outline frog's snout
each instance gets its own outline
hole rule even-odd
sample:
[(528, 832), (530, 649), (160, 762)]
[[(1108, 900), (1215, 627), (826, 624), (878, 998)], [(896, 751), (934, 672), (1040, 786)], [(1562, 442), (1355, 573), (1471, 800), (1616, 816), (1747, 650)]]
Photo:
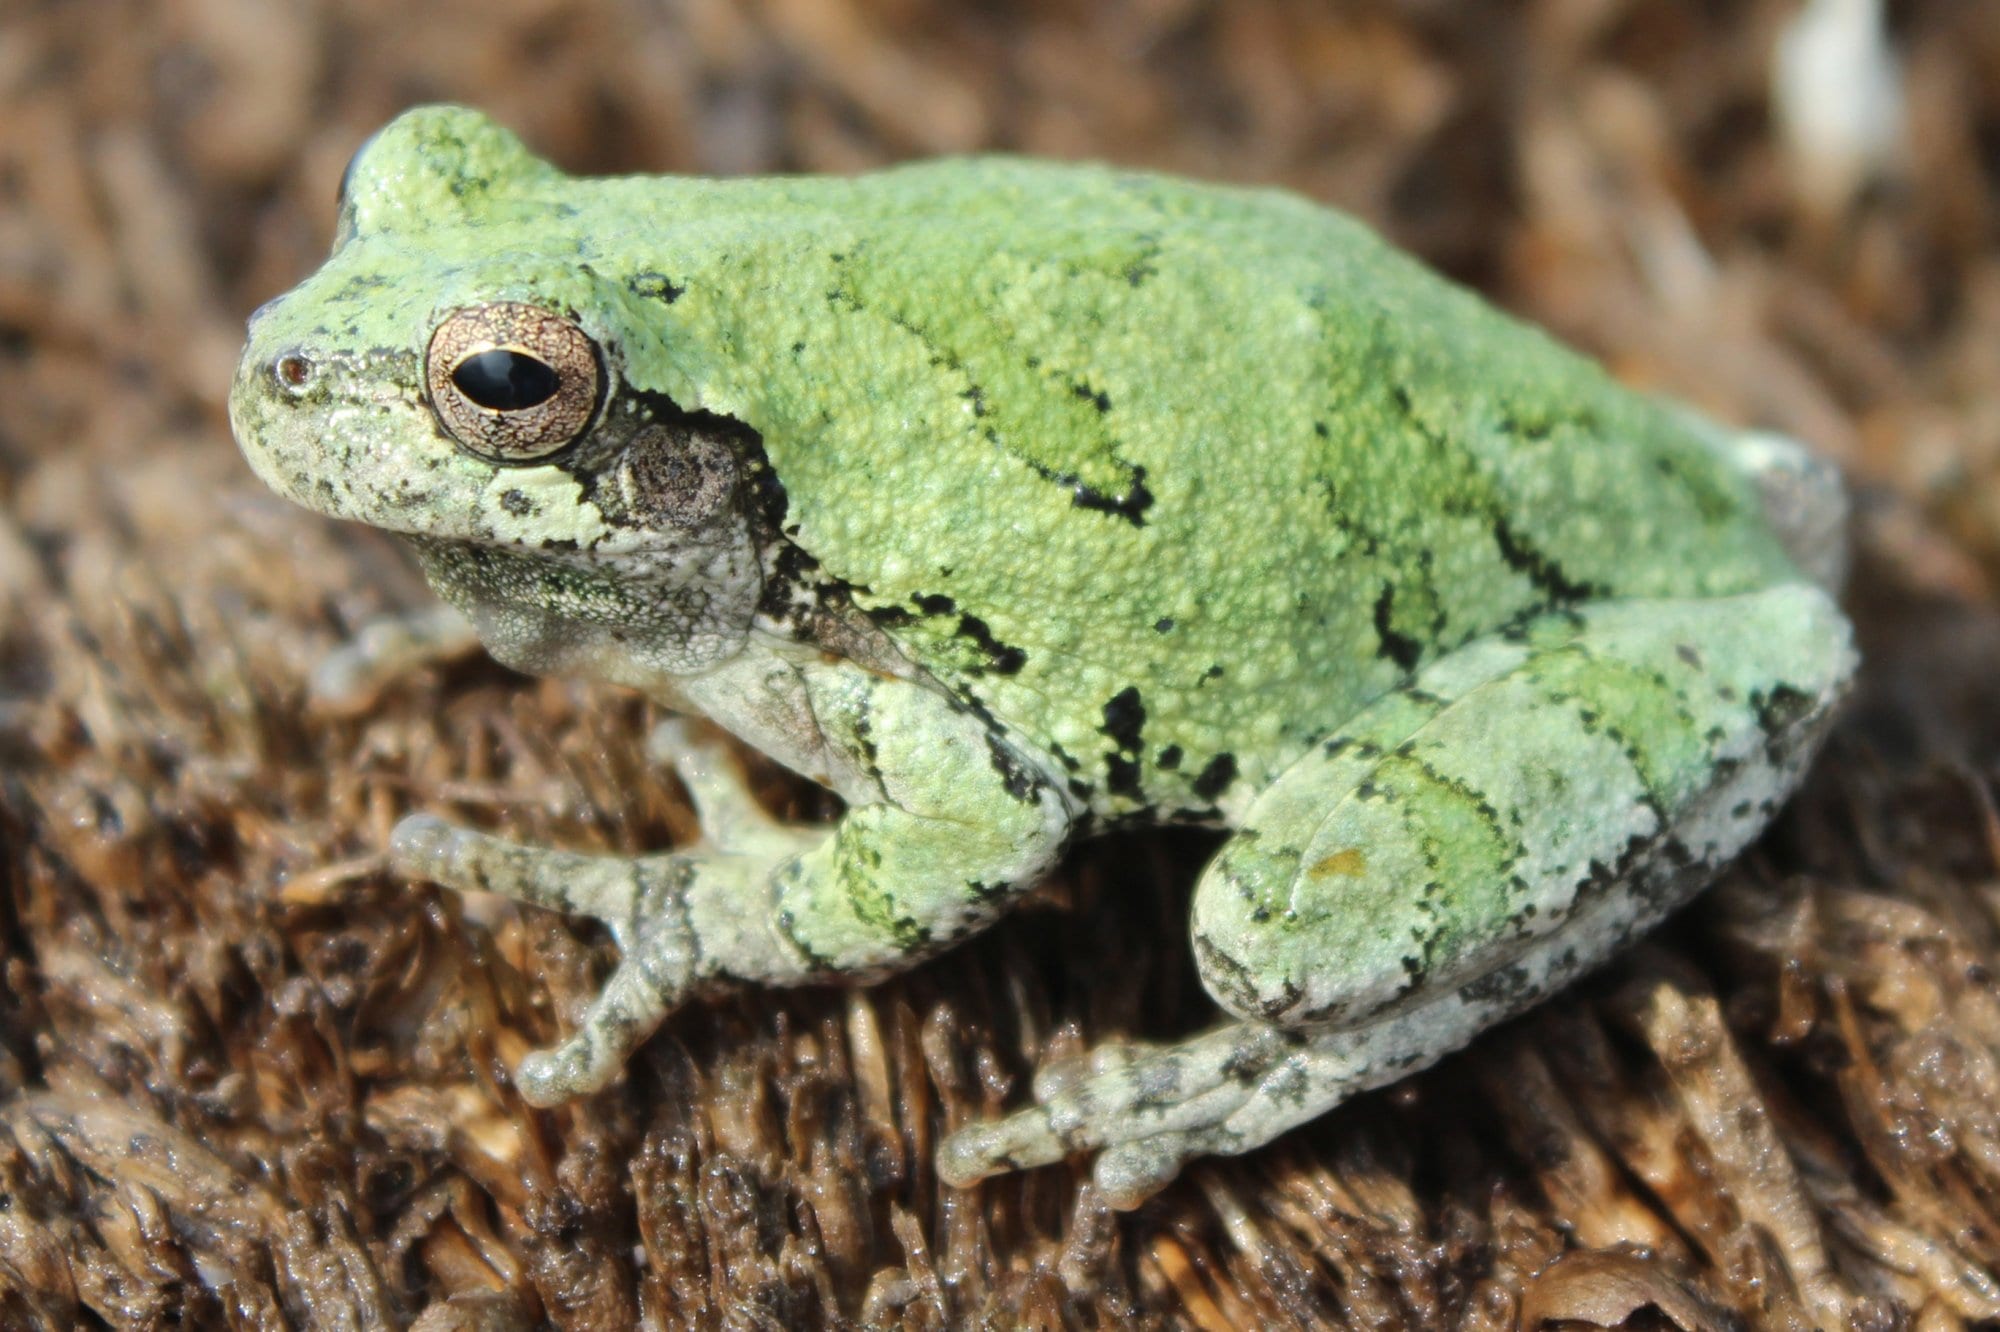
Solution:
[(236, 395), (253, 393), (259, 396), (272, 392), (283, 398), (297, 399), (306, 396), (319, 382), (322, 372), (321, 362), (307, 349), (291, 345), (274, 347), (261, 344), (253, 335), (246, 345), (236, 375)]
[(288, 298), (282, 295), (265, 302), (249, 315), (246, 327), (246, 341), (236, 374), (237, 393), (255, 390), (274, 390), (283, 397), (298, 398), (315, 387), (322, 374), (322, 360), (309, 348), (283, 336), (283, 330), (273, 326), (273, 318)]
[(284, 296), (280, 295), (264, 302), (249, 315), (246, 325), (248, 334), (254, 338), (258, 324), (276, 307), (284, 300)]

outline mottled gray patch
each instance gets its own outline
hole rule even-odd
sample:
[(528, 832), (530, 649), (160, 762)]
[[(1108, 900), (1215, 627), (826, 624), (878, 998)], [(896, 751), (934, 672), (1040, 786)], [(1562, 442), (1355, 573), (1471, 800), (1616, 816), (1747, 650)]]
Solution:
[(704, 525), (727, 505), (741, 475), (738, 454), (727, 440), (685, 422), (651, 425), (639, 431), (627, 445), (617, 466), (617, 484), (627, 521), (640, 527), (689, 529)]

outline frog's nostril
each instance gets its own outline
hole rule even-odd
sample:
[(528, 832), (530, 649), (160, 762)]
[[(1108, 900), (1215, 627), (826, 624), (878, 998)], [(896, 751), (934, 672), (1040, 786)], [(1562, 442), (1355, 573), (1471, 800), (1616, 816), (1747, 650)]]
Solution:
[(286, 392), (295, 393), (309, 386), (314, 376), (316, 368), (311, 358), (298, 351), (288, 351), (276, 357), (272, 363), (272, 374), (279, 387)]

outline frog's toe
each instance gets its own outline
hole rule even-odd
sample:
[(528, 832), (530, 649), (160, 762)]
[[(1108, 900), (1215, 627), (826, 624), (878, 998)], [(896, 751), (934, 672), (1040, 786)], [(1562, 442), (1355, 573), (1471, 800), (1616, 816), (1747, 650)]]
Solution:
[(1090, 1079), (1127, 1068), (1160, 1048), (1154, 1044), (1113, 1038), (1104, 1041), (1077, 1055), (1051, 1061), (1036, 1071), (1032, 1081), (1032, 1095), (1036, 1101), (1046, 1103)]
[[(1243, 1150), (1256, 1143), (1240, 1141), (1232, 1125), (1237, 1113), (1255, 1100), (1268, 1074), (1281, 1067), (1303, 1038), (1267, 1024), (1238, 1021), (1176, 1046), (1152, 1048), (1113, 1047), (1100, 1059), (1096, 1053), (1056, 1067), (1057, 1076), (1037, 1080), (1038, 1104), (995, 1121), (971, 1125), (951, 1135), (940, 1149), (939, 1170), (946, 1182), (962, 1187), (991, 1174), (1048, 1164), (1080, 1151), (1100, 1151), (1093, 1174), (1113, 1206), (1132, 1207), (1172, 1179), (1187, 1159), (1205, 1152)], [(1100, 1062), (1094, 1074), (1075, 1067), (1093, 1060)]]
[(638, 859), (575, 853), (521, 843), (456, 825), (427, 814), (413, 814), (402, 819), (391, 832), (389, 859), (395, 872), (464, 892), (490, 892), (561, 911), (585, 913), (606, 922), (622, 945), (629, 941), (634, 907), (675, 881), (675, 857), (667, 856)]
[(1227, 1149), (1212, 1145), (1203, 1134), (1194, 1132), (1171, 1132), (1158, 1134), (1105, 1149), (1097, 1158), (1092, 1169), (1093, 1181), (1109, 1206), (1120, 1211), (1132, 1210), (1169, 1185), (1187, 1162), (1198, 1156)]
[(535, 1107), (550, 1108), (601, 1088), (603, 1081), (593, 1082), (589, 1074), (601, 1065), (590, 1057), (587, 1047), (576, 1037), (554, 1048), (535, 1052), (522, 1057), (513, 1074), (514, 1084), (524, 1100)]
[(675, 1005), (685, 988), (685, 969), (672, 965), (649, 967), (629, 962), (620, 965), (590, 1006), (579, 1031), (555, 1047), (524, 1056), (515, 1071), (514, 1082), (524, 1099), (535, 1106), (548, 1107), (603, 1089), (617, 1074), (633, 1050), (648, 1037)]

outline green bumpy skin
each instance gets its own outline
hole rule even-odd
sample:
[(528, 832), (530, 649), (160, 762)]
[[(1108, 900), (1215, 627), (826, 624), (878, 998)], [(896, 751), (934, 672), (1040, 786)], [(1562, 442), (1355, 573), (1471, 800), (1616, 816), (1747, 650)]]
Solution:
[[(1091, 1149), (1108, 1196), (1129, 1205), (1200, 1153), (1243, 1151), (1352, 1094), (1431, 1061), (1595, 964), (1705, 883), (1792, 790), (1856, 665), (1834, 603), (1843, 503), (1836, 479), (1783, 439), (1733, 433), (1619, 387), (1595, 366), (1431, 274), (1351, 220), (1288, 194), (1012, 158), (935, 161), (850, 179), (569, 178), (473, 111), (426, 107), (385, 127), (349, 168), (334, 253), (318, 274), (256, 315), (231, 402), (236, 437), (261, 478), (302, 505), (406, 535), (434, 585), (505, 662), (620, 681), (715, 722), (847, 799), (833, 829), (780, 827), (759, 813), (716, 755), (677, 731), (668, 750), (705, 817), (702, 846), (626, 861), (516, 846), (419, 816), (397, 829), (393, 855), (406, 872), (603, 917), (625, 957), (571, 1041), (522, 1065), (522, 1091), (543, 1105), (601, 1087), (667, 1011), (706, 986), (884, 974), (963, 938), (1032, 884), (1071, 836), (1116, 822), (1205, 821), (1237, 830), (1197, 887), (1192, 936), (1205, 981), (1236, 1020), (1178, 1047), (1108, 1050), (1042, 1079), (1038, 1105), (949, 1138), (940, 1165), (954, 1183)], [(465, 366), (484, 350), (526, 376), (500, 391)]]

